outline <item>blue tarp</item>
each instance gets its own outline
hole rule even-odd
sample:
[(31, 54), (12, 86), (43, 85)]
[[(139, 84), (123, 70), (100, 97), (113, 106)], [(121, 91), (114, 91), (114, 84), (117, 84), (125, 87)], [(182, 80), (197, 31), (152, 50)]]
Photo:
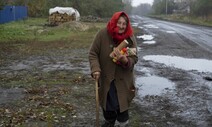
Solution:
[(5, 23), (12, 21), (14, 21), (22, 19), (27, 18), (27, 7), (25, 6), (6, 6), (2, 9), (4, 10), (0, 10), (0, 24)]

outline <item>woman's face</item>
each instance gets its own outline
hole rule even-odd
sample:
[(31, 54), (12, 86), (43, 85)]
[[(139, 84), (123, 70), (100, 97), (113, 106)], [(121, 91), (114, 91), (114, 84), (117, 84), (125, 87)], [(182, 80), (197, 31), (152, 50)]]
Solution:
[(117, 26), (119, 29), (118, 33), (121, 34), (125, 32), (127, 25), (127, 24), (126, 20), (122, 17), (121, 17), (118, 19)]

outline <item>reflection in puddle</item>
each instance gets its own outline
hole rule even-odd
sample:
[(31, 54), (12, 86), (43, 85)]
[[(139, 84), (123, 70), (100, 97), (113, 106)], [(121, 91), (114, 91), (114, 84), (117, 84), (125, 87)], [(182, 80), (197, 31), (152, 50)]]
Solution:
[(137, 28), (142, 29), (145, 27), (140, 26)]
[(157, 42), (155, 41), (144, 41), (143, 44), (155, 44)]
[(83, 61), (77, 63), (64, 60), (57, 60), (60, 62), (58, 62), (55, 60), (49, 60), (49, 58), (43, 58), (37, 57), (39, 58), (34, 58), (32, 59), (30, 58), (26, 60), (20, 61), (16, 61), (12, 63), (12, 64), (7, 67), (3, 68), (0, 68), (1, 69), (0, 74), (4, 74), (10, 72), (12, 70), (17, 71), (30, 70), (34, 69), (39, 70), (46, 72), (52, 71), (65, 70), (71, 71), (74, 70), (80, 70), (84, 73), (86, 74), (89, 73), (89, 63), (87, 62), (82, 62), (84, 61), (80, 59), (79, 61)]
[(175, 88), (174, 87), (174, 83), (173, 83), (165, 78), (156, 76), (151, 76), (149, 77), (137, 77), (136, 82), (136, 86), (138, 89), (138, 95), (139, 97), (143, 97), (147, 95), (159, 95), (167, 90)]
[(141, 51), (141, 47), (137, 47), (137, 50), (140, 51)]
[(53, 64), (48, 63), (50, 64), (46, 65), (43, 66), (43, 71), (47, 71), (45, 72), (49, 71), (62, 70), (72, 70), (73, 69), (73, 65), (69, 63), (57, 62)]
[(138, 26), (138, 23), (131, 23), (131, 26), (136, 27)]
[(174, 31), (166, 31), (166, 33), (177, 33)]
[(24, 89), (22, 88), (16, 88), (6, 89), (0, 88), (0, 104), (6, 103), (22, 99), (24, 97), (24, 93), (23, 95), (24, 92)]
[(147, 40), (152, 40), (154, 37), (152, 35), (148, 35), (144, 34), (145, 35), (137, 36), (138, 39), (142, 38), (144, 40), (149, 41)]
[(145, 76), (151, 76), (151, 71), (148, 69), (144, 67), (142, 67), (138, 65), (135, 66), (137, 72), (141, 72), (145, 74)]
[(212, 72), (212, 60), (200, 59), (194, 59), (186, 58), (175, 56), (156, 55), (149, 55), (147, 56), (143, 56), (144, 60), (150, 60), (158, 63), (162, 63), (168, 66), (169, 66), (181, 69), (188, 70), (196, 70), (200, 72)]
[(155, 38), (151, 35), (143, 34), (145, 35), (137, 36), (138, 40), (139, 39), (141, 38), (145, 41), (141, 43), (145, 44), (155, 44), (157, 42), (152, 40)]
[(151, 24), (147, 25), (144, 25), (144, 27), (149, 28), (157, 28), (155, 29), (159, 28), (159, 27), (155, 25), (149, 25)]

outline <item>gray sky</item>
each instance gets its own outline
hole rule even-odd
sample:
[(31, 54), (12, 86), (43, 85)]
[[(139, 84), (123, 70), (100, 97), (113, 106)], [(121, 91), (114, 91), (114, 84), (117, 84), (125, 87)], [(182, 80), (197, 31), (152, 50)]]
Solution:
[(137, 6), (141, 4), (142, 3), (148, 3), (152, 5), (152, 4), (154, 0), (132, 0), (132, 6)]

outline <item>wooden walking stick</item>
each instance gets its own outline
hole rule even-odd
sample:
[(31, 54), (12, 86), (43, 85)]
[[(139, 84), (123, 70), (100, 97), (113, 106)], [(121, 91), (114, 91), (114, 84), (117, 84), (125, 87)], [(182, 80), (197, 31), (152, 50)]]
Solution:
[(96, 127), (99, 127), (99, 99), (98, 86), (98, 80), (97, 78), (95, 82), (96, 90)]

